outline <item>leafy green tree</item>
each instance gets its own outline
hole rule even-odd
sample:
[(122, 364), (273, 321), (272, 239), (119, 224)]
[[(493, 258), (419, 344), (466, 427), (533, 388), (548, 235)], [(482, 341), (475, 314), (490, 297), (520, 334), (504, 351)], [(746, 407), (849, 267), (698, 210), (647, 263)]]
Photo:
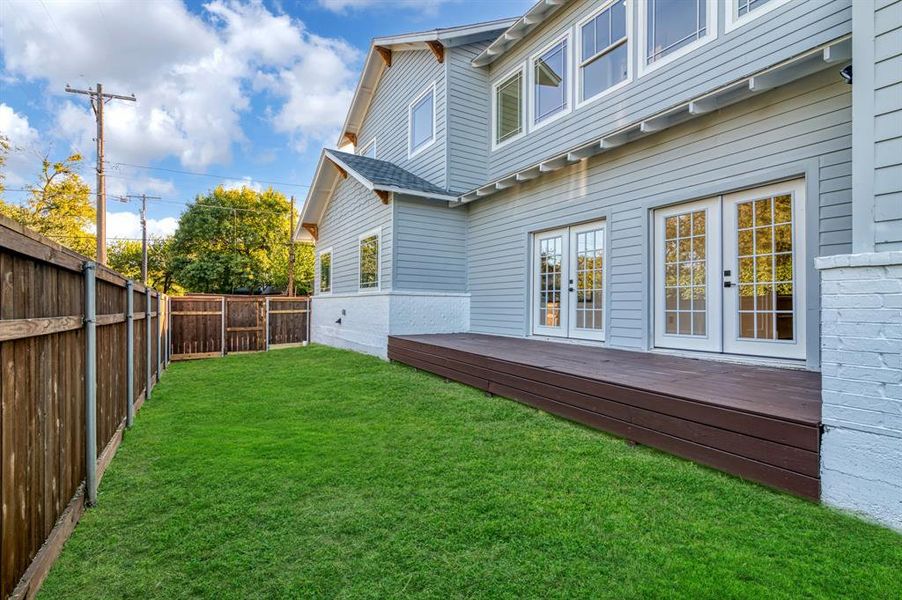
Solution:
[[(199, 195), (181, 216), (172, 244), (172, 264), (175, 280), (186, 289), (194, 292), (229, 293), (241, 288), (256, 289), (270, 285), (283, 290), (287, 286), (288, 272), (289, 213), (291, 209), (285, 196), (271, 189), (259, 192), (246, 187), (239, 190), (227, 189), (220, 186), (205, 195)], [(310, 272), (296, 269), (296, 280), (303, 285), (307, 278), (312, 279), (312, 248), (298, 245), (297, 262)]]
[[(160, 238), (148, 238), (148, 283), (154, 288), (167, 294), (180, 294), (184, 292), (183, 288), (175, 282), (173, 267), (172, 238)], [(111, 268), (136, 281), (140, 280), (142, 264), (142, 242), (131, 240), (121, 240), (111, 244), (108, 250), (108, 263)]]
[(52, 162), (46, 156), (42, 161), (42, 170), (38, 184), (31, 187), (29, 198), (24, 205), (11, 204), (0, 200), (0, 213), (39, 233), (48, 237), (63, 245), (89, 257), (94, 257), (96, 252), (96, 238), (90, 229), (96, 218), (95, 208), (90, 204), (90, 188), (80, 177), (77, 170), (82, 160), (81, 155), (76, 153), (61, 161)]
[(0, 200), (5, 189), (4, 179), (5, 181), (5, 174), (3, 170), (5, 166), (8, 154), (11, 146), (8, 138), (0, 133)]

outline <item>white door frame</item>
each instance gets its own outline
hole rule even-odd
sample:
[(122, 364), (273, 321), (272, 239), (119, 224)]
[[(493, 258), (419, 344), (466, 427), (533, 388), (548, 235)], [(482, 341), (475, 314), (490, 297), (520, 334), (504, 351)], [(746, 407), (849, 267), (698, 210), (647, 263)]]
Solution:
[[(724, 287), (724, 326), (723, 331), (724, 349), (726, 353), (797, 359), (806, 359), (806, 310), (807, 302), (806, 279), (805, 226), (805, 179), (797, 179), (728, 194), (723, 197), (724, 223), (723, 243), (724, 269), (731, 271), (730, 287)], [(788, 194), (792, 195), (792, 260), (793, 340), (770, 340), (762, 341), (739, 337), (738, 306), (739, 290), (738, 284), (739, 274), (736, 207), (738, 203)]]
[[(606, 332), (605, 319), (607, 312), (606, 300), (605, 296), (607, 289), (606, 281), (607, 277), (607, 230), (606, 221), (600, 220), (569, 227), (569, 253), (568, 260), (570, 264), (568, 274), (569, 291), (567, 299), (568, 327), (567, 336), (573, 339), (604, 341)], [(579, 291), (577, 275), (578, 271), (578, 259), (577, 255), (578, 247), (577, 238), (578, 234), (595, 230), (601, 230), (602, 270), (601, 292), (602, 298), (602, 329), (577, 328), (577, 299)]]
[[(694, 350), (741, 355), (796, 359), (806, 359), (806, 311), (807, 307), (805, 217), (805, 179), (797, 179), (748, 189), (738, 192), (680, 204), (655, 210), (653, 216), (653, 326), (655, 347), (683, 350)], [(739, 337), (738, 313), (739, 273), (737, 218), (736, 206), (744, 201), (767, 198), (788, 193), (792, 195), (793, 340), (757, 340)], [(668, 217), (702, 209), (707, 210), (706, 243), (707, 273), (706, 280), (707, 316), (706, 335), (682, 335), (666, 332), (665, 307), (665, 265), (664, 222)]]
[[(532, 273), (533, 286), (532, 297), (532, 315), (533, 333), (537, 335), (567, 337), (569, 310), (565, 310), (568, 295), (567, 291), (569, 278), (569, 240), (568, 227), (535, 233), (533, 237), (533, 250)], [(559, 326), (550, 326), (542, 323), (539, 300), (542, 289), (540, 266), (541, 262), (541, 241), (560, 238), (561, 245), (560, 260), (560, 300), (558, 308), (559, 316)]]
[[(721, 201), (720, 196), (681, 204), (656, 210), (654, 216), (654, 236), (653, 245), (655, 254), (653, 284), (654, 288), (654, 338), (656, 347), (722, 352), (721, 319), (721, 267)], [(665, 286), (660, 284), (665, 281), (665, 245), (663, 239), (665, 220), (670, 217), (698, 211), (704, 211), (706, 216), (705, 241), (705, 255), (706, 267), (705, 274), (706, 320), (705, 335), (690, 335), (675, 333), (667, 333), (665, 315)]]
[[(531, 265), (532, 290), (530, 295), (531, 313), (531, 334), (536, 335), (585, 340), (604, 341), (606, 330), (607, 300), (607, 222), (604, 219), (586, 223), (533, 233), (533, 259)], [(602, 304), (601, 330), (576, 329), (576, 297), (578, 284), (575, 280), (578, 260), (576, 255), (577, 235), (584, 232), (598, 229), (602, 231), (600, 246), (602, 250), (602, 280), (601, 284)], [(542, 288), (540, 268), (542, 240), (561, 238), (561, 283), (559, 309), (559, 326), (551, 326), (544, 324), (541, 317), (540, 295)]]

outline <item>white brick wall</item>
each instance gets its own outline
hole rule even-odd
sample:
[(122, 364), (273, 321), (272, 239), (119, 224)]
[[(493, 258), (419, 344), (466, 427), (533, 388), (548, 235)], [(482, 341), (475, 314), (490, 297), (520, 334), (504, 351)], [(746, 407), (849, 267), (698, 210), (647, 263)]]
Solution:
[(821, 355), (823, 382), (823, 420), (825, 431), (822, 442), (822, 495), (825, 503), (862, 513), (902, 531), (902, 252), (884, 252), (817, 258), (817, 266), (821, 271)]

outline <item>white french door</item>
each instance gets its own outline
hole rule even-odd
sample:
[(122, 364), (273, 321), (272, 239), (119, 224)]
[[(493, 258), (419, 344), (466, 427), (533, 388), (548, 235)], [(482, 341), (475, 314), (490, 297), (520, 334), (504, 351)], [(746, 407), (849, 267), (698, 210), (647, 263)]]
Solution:
[(794, 180), (662, 209), (655, 212), (654, 247), (655, 346), (662, 347), (771, 357), (805, 359), (805, 324), (804, 180)]
[(604, 315), (605, 223), (601, 221), (534, 234), (533, 287), (533, 333), (539, 335), (600, 340), (604, 340)]

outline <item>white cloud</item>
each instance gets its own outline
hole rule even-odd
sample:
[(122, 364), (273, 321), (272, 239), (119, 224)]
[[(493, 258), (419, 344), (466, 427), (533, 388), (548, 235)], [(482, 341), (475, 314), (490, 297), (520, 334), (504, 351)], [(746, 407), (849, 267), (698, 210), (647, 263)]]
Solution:
[(390, 3), (385, 0), (318, 0), (319, 5), (334, 12), (342, 13), (351, 10), (355, 10), (366, 9), (378, 6), (390, 8), (396, 8), (401, 7), (419, 11), (426, 14), (430, 15), (435, 13), (441, 5), (450, 3), (460, 0), (396, 0)]
[(144, 164), (175, 155), (184, 167), (196, 169), (230, 162), (232, 145), (247, 142), (240, 117), (251, 108), (252, 93), (266, 91), (279, 103), (272, 109), (274, 129), (292, 136), (298, 147), (331, 140), (347, 109), (354, 83), (354, 63), (360, 59), (359, 53), (341, 40), (319, 37), (307, 31), (301, 21), (270, 12), (261, 1), (213, 0), (203, 6), (203, 15), (191, 13), (180, 0), (79, 2), (74, 0), (49, 4), (54, 19), (50, 21), (40, 2), (6, 1), (0, 44), (7, 76), (47, 82), (49, 92), (57, 96), (57, 133), (79, 150), (90, 155), (95, 123), (86, 97), (62, 94), (65, 83), (86, 88), (101, 80), (108, 91), (123, 94), (136, 93), (138, 102), (113, 101), (106, 105), (106, 149), (109, 160)]
[[(119, 212), (107, 211), (107, 235), (109, 239), (117, 238), (140, 239), (141, 235), (140, 215), (136, 212)], [(147, 219), (148, 236), (171, 236), (178, 227), (178, 220), (173, 217), (167, 217), (160, 219)]]
[(265, 188), (262, 184), (253, 180), (249, 177), (238, 180), (227, 180), (222, 182), (223, 188), (227, 190), (240, 190), (246, 187), (257, 192), (262, 192)]
[(31, 127), (27, 117), (19, 114), (11, 107), (4, 103), (0, 103), (0, 134), (8, 138), (11, 146), (4, 172), (5, 177), (4, 182), (7, 187), (21, 186), (31, 181), (37, 160), (39, 136), (37, 131)]

